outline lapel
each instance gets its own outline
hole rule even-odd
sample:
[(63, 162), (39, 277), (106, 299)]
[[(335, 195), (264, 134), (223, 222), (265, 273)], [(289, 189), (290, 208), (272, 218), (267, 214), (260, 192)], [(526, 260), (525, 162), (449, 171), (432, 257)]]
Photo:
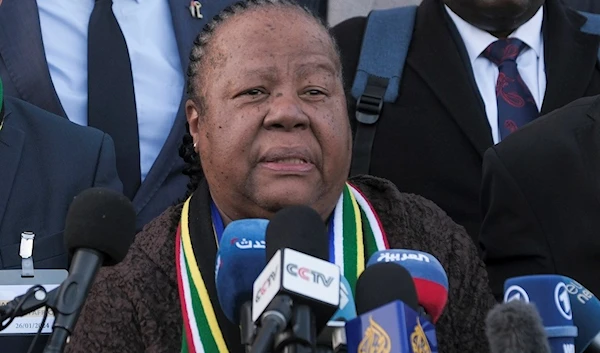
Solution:
[(584, 128), (576, 130), (576, 137), (580, 149), (579, 151), (584, 162), (585, 170), (587, 171), (589, 180), (593, 189), (589, 191), (594, 194), (599, 203), (600, 201), (600, 99), (596, 99), (595, 103), (589, 108), (587, 115), (591, 120), (592, 122), (591, 128)]
[(471, 66), (462, 41), (454, 25), (444, 12), (439, 0), (424, 0), (418, 9), (414, 33), (407, 62), (428, 85), (441, 102), (472, 144), (482, 157), (486, 150), (493, 145), (490, 127), (485, 112), (483, 103), (474, 80)]
[(542, 107), (542, 114), (546, 114), (575, 100), (586, 95), (586, 89), (589, 85), (596, 67), (598, 47), (600, 42), (599, 37), (581, 32), (580, 28), (586, 21), (584, 17), (568, 9), (556, 0), (547, 0), (545, 7), (544, 30), (545, 61), (547, 81), (547, 86), (544, 101)]
[(37, 5), (35, 0), (6, 0), (0, 7), (0, 55), (5, 64), (10, 76), (10, 78), (19, 94), (19, 98), (24, 99), (33, 104), (60, 116), (66, 117), (52, 83), (46, 60), (43, 46)]
[[(195, 39), (205, 25), (217, 14), (234, 1), (230, 0), (222, 0), (200, 1), (202, 5), (201, 10), (203, 18), (199, 19), (192, 16), (189, 8), (190, 0), (169, 0), (169, 5), (182, 68), (182, 75), (186, 76), (190, 55)], [(176, 119), (164, 145), (149, 173), (137, 192), (133, 200), (134, 205), (138, 214), (148, 203), (161, 184), (163, 184), (167, 177), (179, 160), (174, 160), (178, 155), (172, 151), (177, 151), (182, 142), (182, 138), (186, 131), (185, 103), (187, 96), (184, 88)]]
[(190, 4), (190, 0), (169, 0), (169, 5), (176, 39), (183, 72), (184, 76), (187, 71), (187, 67), (189, 63), (189, 58), (192, 46), (196, 37), (208, 19), (206, 15), (206, 5), (204, 5), (204, 1), (201, 1), (202, 5), (201, 12), (204, 16), (204, 19), (198, 19), (192, 16), (189, 9)]
[(20, 161), (25, 138), (23, 131), (14, 126), (11, 119), (18, 119), (6, 106), (6, 113), (4, 117), (4, 124), (0, 132), (0, 180), (3, 182), (0, 182), (0, 225), (2, 223), (10, 197), (10, 195)]

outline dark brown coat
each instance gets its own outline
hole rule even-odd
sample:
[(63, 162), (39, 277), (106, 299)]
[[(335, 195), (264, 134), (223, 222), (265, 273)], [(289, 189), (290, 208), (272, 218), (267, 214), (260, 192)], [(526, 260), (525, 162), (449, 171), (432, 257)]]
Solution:
[[(173, 219), (177, 219), (181, 206), (169, 209), (146, 227), (137, 237), (124, 261), (115, 267), (102, 269), (90, 294), (66, 352), (138, 353), (143, 352), (179, 352), (181, 344), (182, 320), (177, 285)], [(437, 336), (441, 353), (488, 352), (484, 331), (484, 316), (494, 303), (488, 284), (487, 275), (474, 245), (463, 228), (454, 223), (444, 212), (431, 202), (419, 196), (400, 193), (390, 182), (372, 177), (360, 177), (352, 180), (373, 204), (381, 219), (391, 247), (421, 250), (434, 255), (443, 265), (448, 275), (450, 288), (448, 304), (437, 325)], [(208, 194), (205, 183), (196, 193), (204, 194), (208, 205)], [(241, 346), (230, 345), (231, 351), (241, 352)]]

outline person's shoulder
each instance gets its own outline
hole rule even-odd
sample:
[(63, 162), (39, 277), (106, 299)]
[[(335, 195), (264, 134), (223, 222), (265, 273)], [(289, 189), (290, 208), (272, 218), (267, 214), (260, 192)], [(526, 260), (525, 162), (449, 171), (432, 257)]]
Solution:
[(501, 142), (492, 148), (500, 158), (505, 157), (512, 158), (517, 155), (521, 159), (532, 157), (537, 158), (544, 155), (552, 155), (563, 149), (566, 140), (574, 139), (576, 131), (592, 124), (594, 120), (600, 118), (600, 96), (589, 97), (581, 98), (538, 119), (510, 135)]
[(390, 247), (398, 249), (412, 249), (427, 252), (434, 256), (447, 268), (456, 261), (461, 262), (477, 261), (475, 259), (464, 257), (460, 259), (453, 257), (457, 250), (475, 254), (473, 242), (463, 227), (457, 224), (438, 206), (432, 201), (421, 196), (413, 194), (400, 192), (392, 182), (379, 178), (365, 175), (351, 178), (349, 182), (357, 187), (369, 201), (377, 213), (387, 235)]
[(400, 192), (398, 188), (389, 180), (368, 175), (360, 175), (350, 179), (350, 183), (356, 185), (365, 195), (368, 200), (373, 204), (375, 208), (381, 208), (382, 211), (392, 211), (396, 213), (400, 213), (408, 217), (425, 214), (434, 215), (442, 217), (446, 217), (445, 212), (438, 207), (434, 202), (421, 196), (414, 194)]
[(105, 280), (111, 282), (113, 286), (128, 288), (138, 287), (144, 282), (152, 287), (151, 281), (156, 279), (158, 274), (167, 278), (175, 278), (175, 234), (177, 226), (176, 221), (181, 211), (181, 206), (174, 206), (167, 209), (160, 215), (144, 226), (142, 230), (136, 236), (126, 256), (122, 262), (114, 266), (103, 269), (100, 281)]
[(426, 247), (432, 244), (446, 243), (453, 240), (438, 233), (439, 229), (452, 232), (458, 236), (462, 236), (466, 234), (463, 228), (452, 221), (445, 211), (432, 201), (416, 194), (400, 192), (398, 188), (390, 181), (376, 177), (364, 175), (351, 178), (350, 183), (358, 187), (378, 214), (388, 236), (396, 239), (390, 239), (391, 243), (398, 240), (394, 247), (404, 246), (415, 247)]
[(95, 142), (100, 143), (104, 138), (104, 133), (94, 128), (78, 125), (65, 118), (53, 114), (25, 101), (11, 97), (5, 97), (4, 100), (7, 118), (6, 123), (14, 126), (20, 129), (27, 134), (34, 134), (37, 140), (55, 140), (59, 146), (64, 144), (68, 144), (80, 142), (85, 142), (84, 146)]

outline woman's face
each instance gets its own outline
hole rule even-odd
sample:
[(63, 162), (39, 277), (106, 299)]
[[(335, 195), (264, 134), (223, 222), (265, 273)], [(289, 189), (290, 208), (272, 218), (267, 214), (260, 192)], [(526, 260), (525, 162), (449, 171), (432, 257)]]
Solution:
[(333, 210), (348, 174), (351, 155), (351, 137), (341, 74), (339, 59), (328, 33), (311, 18), (292, 8), (270, 8), (255, 10), (231, 18), (216, 31), (208, 50), (202, 70), (204, 87), (198, 87), (204, 94), (206, 110), (201, 112), (192, 100), (187, 103), (187, 113), (191, 133), (197, 143), (204, 171), (214, 200), (221, 211), (230, 219), (254, 217), (268, 218), (284, 206), (296, 204), (310, 205), (325, 218)]

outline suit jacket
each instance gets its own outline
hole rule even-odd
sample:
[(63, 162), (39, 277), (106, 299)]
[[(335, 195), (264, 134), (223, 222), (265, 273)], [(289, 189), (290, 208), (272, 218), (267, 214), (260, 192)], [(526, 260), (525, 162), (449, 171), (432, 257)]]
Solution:
[[(89, 187), (105, 187), (122, 192), (122, 186), (117, 174), (113, 142), (107, 134), (95, 129), (77, 125), (20, 100), (6, 97), (4, 121), (0, 135), (0, 269), (21, 268), (21, 259), (19, 255), (20, 240), (22, 231), (31, 231), (35, 233), (33, 256), (35, 268), (51, 268), (64, 269), (68, 267), (68, 257), (63, 238), (63, 233), (67, 211), (74, 197)], [(3, 352), (26, 352), (32, 337), (0, 336), (0, 343)], [(35, 352), (41, 352), (46, 338), (38, 339)]]
[(35, 235), (33, 257), (36, 268), (67, 268), (68, 262), (62, 235), (68, 208), (73, 198), (82, 191), (91, 187), (105, 187), (122, 192), (122, 185), (118, 178), (116, 167), (114, 147), (110, 136), (96, 129), (80, 126), (17, 99), (6, 97), (4, 123), (0, 133), (0, 211), (0, 269), (22, 267), (19, 252), (21, 233), (25, 231), (33, 231)]
[[(484, 108), (464, 45), (454, 25), (442, 6), (441, 0), (424, 0), (418, 9), (415, 26), (397, 101), (391, 104), (386, 103), (379, 121), (373, 148), (370, 173), (391, 180), (401, 191), (419, 194), (435, 202), (458, 223), (466, 227), (468, 233), (476, 240), (481, 222), (479, 199), (483, 153), (494, 144)], [(545, 56), (547, 87), (542, 109), (543, 115), (578, 98), (600, 93), (600, 71), (597, 64), (598, 37), (582, 33), (578, 30), (586, 20), (574, 11), (567, 9), (557, 0), (547, 0), (544, 23)], [(365, 18), (355, 18), (342, 23), (331, 30), (340, 45), (347, 87), (351, 87), (358, 61), (362, 38), (366, 22)], [(351, 99), (351, 121), (356, 103)]]
[[(99, 352), (110, 353), (139, 353), (177, 352), (181, 349), (182, 323), (175, 262), (175, 230), (180, 221), (182, 206), (171, 208), (144, 228), (142, 235), (136, 238), (124, 261), (114, 267), (102, 267), (89, 295), (65, 353)], [(449, 353), (477, 352), (484, 353), (489, 351), (484, 332), (484, 318), (494, 301), (488, 286), (486, 272), (474, 246), (462, 228), (454, 223), (433, 203), (418, 196), (399, 193), (392, 183), (381, 179), (362, 176), (351, 180), (370, 202), (378, 214), (387, 235), (390, 248), (415, 249), (431, 253), (440, 261), (448, 275), (449, 284), (448, 303), (435, 327), (440, 352)], [(190, 212), (196, 216), (190, 218), (190, 232), (199, 267), (206, 284), (207, 292), (214, 304), (216, 318), (230, 352), (234, 353), (243, 352), (239, 337), (239, 326), (228, 321), (218, 303), (214, 278), (214, 267), (217, 250), (210, 218), (210, 198), (207, 184), (203, 182), (194, 194), (190, 203)]]
[(480, 239), (494, 293), (499, 299), (502, 295), (503, 283), (507, 278), (529, 274), (557, 273), (568, 276), (578, 281), (593, 293), (600, 294), (600, 280), (594, 270), (600, 266), (600, 150), (600, 96), (578, 100), (536, 121), (486, 152), (483, 165), (482, 206), (484, 217)]
[[(0, 75), (4, 84), (5, 95), (18, 97), (57, 115), (66, 117), (51, 80), (43, 46), (36, 0), (5, 0), (0, 8)], [(183, 162), (178, 153), (186, 127), (184, 105), (186, 97), (182, 96), (179, 111), (168, 137), (152, 168), (133, 199), (133, 204), (138, 216), (137, 223), (138, 229), (177, 201), (185, 195), (188, 178), (182, 174)], [(187, 69), (193, 41), (204, 25), (226, 6), (235, 0), (224, 0), (202, 1), (203, 20), (192, 17), (188, 8), (189, 1), (169, 0), (174, 29), (183, 70)]]
[(577, 10), (595, 13), (600, 13), (600, 2), (596, 0), (564, 0), (564, 3), (568, 6), (572, 7), (572, 8)]

